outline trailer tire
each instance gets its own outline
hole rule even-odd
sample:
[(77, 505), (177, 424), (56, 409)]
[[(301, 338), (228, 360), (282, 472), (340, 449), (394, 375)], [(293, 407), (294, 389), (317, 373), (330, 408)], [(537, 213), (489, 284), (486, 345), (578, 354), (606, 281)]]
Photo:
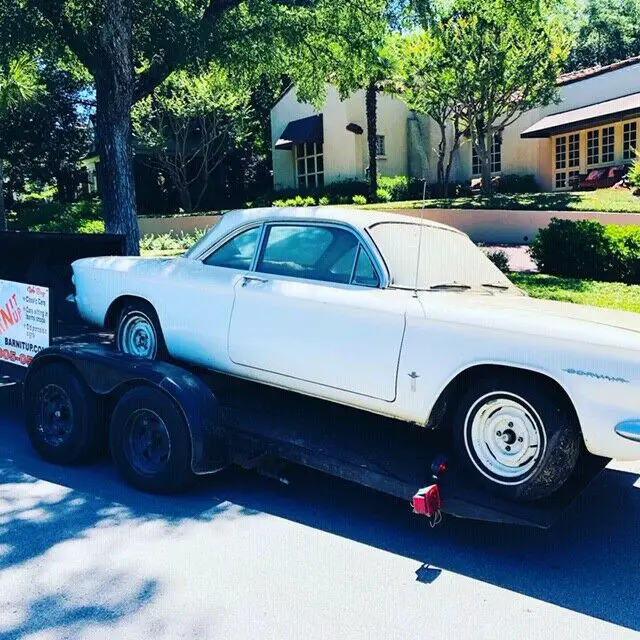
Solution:
[(176, 402), (158, 388), (144, 385), (136, 387), (125, 393), (118, 402), (112, 414), (109, 435), (111, 453), (118, 472), (127, 483), (144, 492), (167, 494), (174, 493), (184, 490), (194, 477), (191, 468), (191, 439), (187, 423), (182, 412)]
[(556, 492), (569, 478), (577, 465), (582, 442), (577, 418), (568, 401), (542, 380), (515, 375), (498, 374), (471, 383), (460, 399), (454, 416), (453, 437), (456, 454), (465, 471), (495, 494), (513, 501), (525, 502), (544, 498)]
[(57, 464), (66, 465), (85, 463), (96, 457), (102, 448), (104, 432), (99, 409), (99, 399), (89, 388), (71, 365), (61, 362), (44, 365), (29, 377), (25, 391), (25, 408), (27, 433), (34, 449), (46, 460)]

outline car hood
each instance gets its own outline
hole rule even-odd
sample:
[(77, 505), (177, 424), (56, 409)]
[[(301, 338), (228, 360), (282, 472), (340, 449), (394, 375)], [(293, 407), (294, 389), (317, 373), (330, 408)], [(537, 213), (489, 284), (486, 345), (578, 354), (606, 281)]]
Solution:
[(482, 325), (487, 327), (573, 341), (581, 341), (608, 346), (640, 349), (640, 314), (571, 303), (536, 299), (531, 297), (498, 293), (494, 295), (476, 295), (472, 293), (425, 293), (420, 296), (427, 316), (433, 319), (452, 320), (467, 324)]

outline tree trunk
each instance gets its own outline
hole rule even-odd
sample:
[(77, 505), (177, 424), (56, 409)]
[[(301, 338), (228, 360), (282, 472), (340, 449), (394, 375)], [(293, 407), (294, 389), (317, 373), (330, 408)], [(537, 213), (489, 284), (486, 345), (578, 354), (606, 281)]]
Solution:
[(368, 142), (369, 166), (369, 185), (370, 199), (374, 202), (377, 196), (378, 185), (376, 144), (377, 138), (377, 88), (375, 82), (371, 82), (367, 88), (366, 93), (367, 138)]
[(484, 135), (483, 154), (481, 157), (482, 179), (482, 191), (484, 195), (488, 196), (492, 193), (491, 174), (491, 160), (492, 138), (491, 131), (487, 131)]
[(437, 168), (437, 197), (446, 197), (445, 163), (447, 142), (446, 137), (446, 124), (439, 124), (440, 132), (440, 140), (438, 145)]
[(96, 135), (98, 152), (101, 160), (100, 165), (105, 224), (107, 233), (125, 234), (126, 238), (126, 251), (128, 255), (139, 255), (139, 230), (136, 212), (133, 167), (131, 110), (133, 102), (134, 72), (132, 59), (132, 25), (127, 6), (127, 0), (106, 0), (104, 24), (101, 31), (99, 46), (100, 54), (95, 71), (96, 93)]
[(7, 231), (7, 225), (5, 209), (4, 198), (4, 179), (3, 162), (0, 157), (0, 231)]

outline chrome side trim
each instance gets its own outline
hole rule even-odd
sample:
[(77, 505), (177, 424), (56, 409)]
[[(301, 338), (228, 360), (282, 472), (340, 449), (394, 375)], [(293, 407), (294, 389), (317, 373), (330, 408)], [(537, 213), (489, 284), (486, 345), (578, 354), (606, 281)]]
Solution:
[(640, 419), (635, 419), (622, 422), (615, 426), (614, 431), (620, 436), (629, 440), (640, 442)]

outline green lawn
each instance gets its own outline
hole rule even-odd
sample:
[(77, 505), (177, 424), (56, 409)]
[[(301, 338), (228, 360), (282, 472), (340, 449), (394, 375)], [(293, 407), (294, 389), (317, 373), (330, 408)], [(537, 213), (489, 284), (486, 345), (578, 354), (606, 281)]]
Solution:
[[(554, 192), (515, 194), (496, 194), (490, 197), (474, 196), (444, 199), (427, 199), (426, 208), (500, 209), (531, 210), (559, 210), (640, 213), (640, 197), (634, 196), (628, 189), (600, 189), (602, 190), (579, 192)], [(363, 207), (376, 209), (421, 208), (423, 204), (421, 200), (399, 202), (368, 204)]]
[(640, 285), (628, 285), (621, 283), (612, 283), (584, 280), (560, 278), (538, 274), (530, 274), (512, 273), (509, 277), (516, 285), (524, 290), (532, 297), (626, 310), (640, 313)]

